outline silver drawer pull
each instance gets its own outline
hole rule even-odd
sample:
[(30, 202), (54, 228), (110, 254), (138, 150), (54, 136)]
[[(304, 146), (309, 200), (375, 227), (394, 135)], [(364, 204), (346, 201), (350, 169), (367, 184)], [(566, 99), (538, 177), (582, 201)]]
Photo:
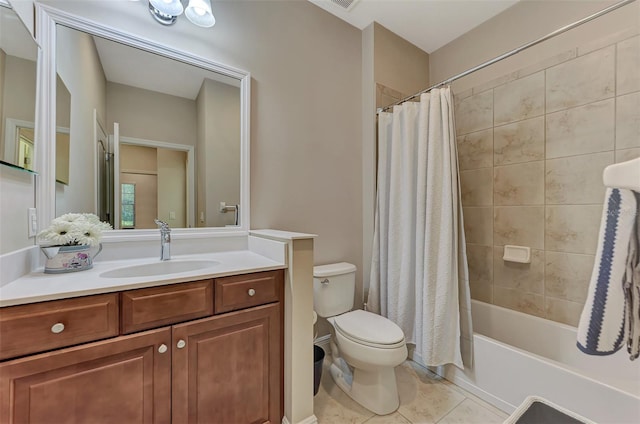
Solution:
[(256, 292), (253, 288), (250, 288), (248, 291), (248, 295), (250, 296), (254, 296)]
[(182, 339), (178, 341), (176, 346), (177, 346), (178, 349), (181, 349), (185, 347), (186, 346), (186, 342)]
[(51, 328), (51, 332), (55, 334), (56, 334), (60, 333), (64, 331), (65, 327), (63, 323), (55, 323)]
[(168, 348), (165, 344), (161, 344), (158, 348), (158, 352), (162, 354), (166, 352), (167, 352)]

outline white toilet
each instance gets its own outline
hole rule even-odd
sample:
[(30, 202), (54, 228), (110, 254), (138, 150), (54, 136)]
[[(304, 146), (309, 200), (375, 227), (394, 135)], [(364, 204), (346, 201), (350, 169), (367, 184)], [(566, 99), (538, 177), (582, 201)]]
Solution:
[(385, 415), (393, 412), (400, 406), (394, 368), (402, 363), (407, 357), (407, 350), (403, 331), (393, 322), (382, 316), (361, 310), (352, 310), (354, 302), (356, 266), (345, 262), (314, 267), (314, 309), (320, 317), (326, 318), (332, 326), (331, 345), (333, 363), (329, 369), (336, 384), (357, 402), (378, 415)]

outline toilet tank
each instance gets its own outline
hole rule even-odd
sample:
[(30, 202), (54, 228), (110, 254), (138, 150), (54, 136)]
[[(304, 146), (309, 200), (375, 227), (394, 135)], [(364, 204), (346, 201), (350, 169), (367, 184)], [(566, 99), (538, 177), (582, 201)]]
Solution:
[(314, 309), (318, 315), (324, 318), (339, 315), (351, 310), (354, 304), (356, 265), (344, 262), (324, 265), (314, 267), (314, 277), (313, 281), (314, 295)]

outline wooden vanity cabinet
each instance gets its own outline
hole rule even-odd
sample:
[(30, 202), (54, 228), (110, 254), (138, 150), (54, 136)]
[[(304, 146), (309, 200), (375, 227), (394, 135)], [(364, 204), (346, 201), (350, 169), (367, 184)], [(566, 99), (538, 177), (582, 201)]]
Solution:
[(169, 423), (171, 414), (171, 356), (170, 349), (160, 354), (159, 347), (171, 342), (171, 332), (169, 327), (142, 333), (27, 357), (0, 364), (0, 423), (63, 423), (68, 424), (99, 423)]
[[(120, 334), (110, 338), (37, 354), (0, 361), (0, 423), (9, 423), (196, 423), (246, 424), (251, 423), (280, 423), (283, 413), (283, 331), (282, 296), (284, 271), (279, 270), (109, 294), (119, 300), (120, 323), (109, 325), (120, 329)], [(216, 288), (225, 282), (232, 285), (231, 291), (244, 309), (214, 314)], [(42, 314), (44, 303), (0, 309), (0, 323), (8, 311), (24, 320), (19, 308), (32, 308)], [(17, 344), (37, 346), (39, 340), (20, 341), (18, 336)], [(246, 289), (248, 298), (244, 300), (236, 287)], [(54, 301), (78, 303), (84, 298)], [(167, 313), (167, 306), (171, 304), (176, 316)], [(263, 285), (243, 285), (247, 281), (257, 281)], [(154, 325), (160, 328), (147, 329)]]

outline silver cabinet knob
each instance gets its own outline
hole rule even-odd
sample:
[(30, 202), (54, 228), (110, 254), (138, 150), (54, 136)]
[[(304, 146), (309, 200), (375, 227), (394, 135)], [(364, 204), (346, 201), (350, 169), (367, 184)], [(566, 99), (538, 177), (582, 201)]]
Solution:
[(161, 344), (158, 348), (158, 352), (162, 354), (166, 352), (167, 352), (168, 348), (165, 344)]
[(250, 296), (254, 296), (256, 292), (255, 289), (251, 288), (248, 291), (248, 295)]
[(181, 349), (185, 347), (186, 346), (186, 342), (183, 340), (179, 340), (176, 345), (178, 349)]
[(64, 331), (65, 327), (63, 323), (55, 323), (51, 328), (51, 332), (55, 334), (62, 333), (60, 332)]

